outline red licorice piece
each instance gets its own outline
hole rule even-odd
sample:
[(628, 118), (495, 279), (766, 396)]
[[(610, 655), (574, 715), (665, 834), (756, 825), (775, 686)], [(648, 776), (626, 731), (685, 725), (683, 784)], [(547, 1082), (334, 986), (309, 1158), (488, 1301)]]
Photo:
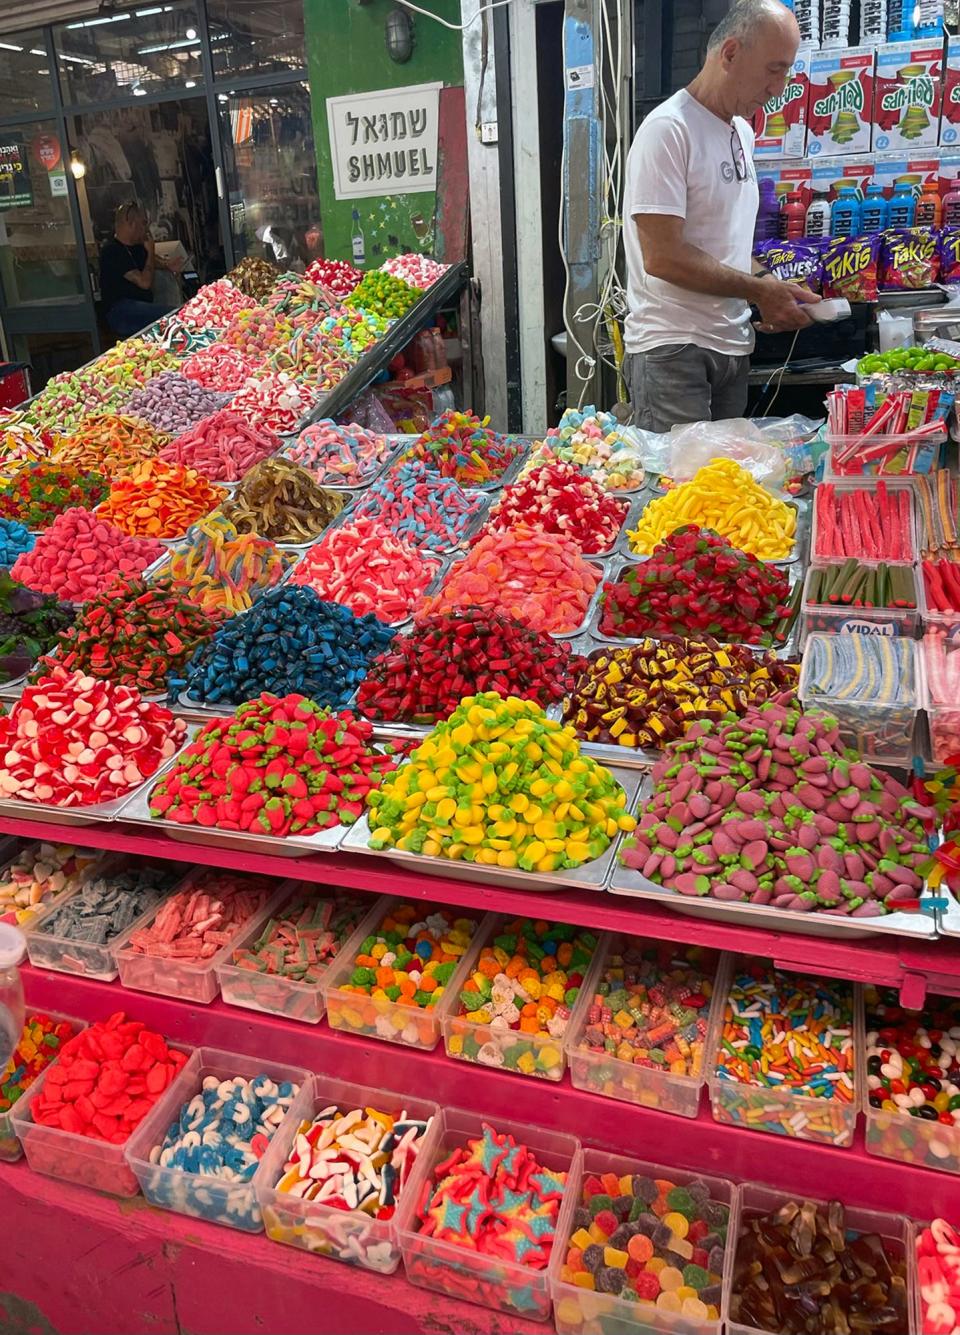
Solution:
[(817, 487), (815, 499), (815, 556), (832, 558), (865, 557), (872, 560), (912, 561), (914, 557), (911, 517), (911, 496), (908, 488), (889, 489), (881, 479), (874, 488), (838, 488), (832, 483), (824, 483)]
[(628, 568), (618, 582), (605, 585), (600, 632), (610, 637), (637, 638), (675, 634), (694, 637), (711, 636), (723, 641), (770, 644), (774, 625), (785, 615), (790, 586), (784, 571), (736, 548), (712, 531), (686, 526), (677, 530), (656, 547), (648, 560)]
[(505, 487), (499, 499), (492, 508), (482, 533), (491, 529), (505, 529), (520, 523), (533, 524), (551, 533), (563, 534), (574, 538), (586, 554), (607, 552), (614, 544), (627, 514), (628, 503), (612, 495), (575, 465), (551, 461), (536, 469), (524, 478)]
[(357, 706), (369, 718), (414, 722), (431, 722), (449, 717), (463, 697), (490, 691), (532, 700), (544, 707), (565, 698), (587, 660), (573, 653), (568, 643), (549, 638), (508, 617), (486, 610), (469, 608), (457, 613), (443, 613), (425, 617), (406, 635), (397, 636), (387, 651), (374, 661), (359, 688)]

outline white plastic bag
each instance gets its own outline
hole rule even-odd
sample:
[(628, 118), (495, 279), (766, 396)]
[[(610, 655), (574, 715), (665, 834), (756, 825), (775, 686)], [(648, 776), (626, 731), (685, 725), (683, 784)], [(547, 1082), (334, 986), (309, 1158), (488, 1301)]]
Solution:
[(756, 481), (772, 490), (782, 488), (788, 468), (781, 446), (746, 418), (683, 424), (674, 426), (668, 437), (670, 448), (667, 464), (662, 470), (678, 483), (690, 480), (699, 469), (718, 457), (732, 459), (752, 475)]

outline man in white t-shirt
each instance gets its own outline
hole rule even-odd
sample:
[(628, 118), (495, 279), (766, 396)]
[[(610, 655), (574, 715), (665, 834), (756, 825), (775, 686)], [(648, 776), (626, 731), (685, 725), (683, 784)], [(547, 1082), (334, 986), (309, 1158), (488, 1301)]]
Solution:
[(741, 416), (746, 408), (748, 359), (754, 343), (749, 304), (758, 307), (763, 331), (795, 330), (811, 322), (803, 305), (820, 300), (805, 288), (753, 273), (752, 245), (759, 193), (752, 161), (754, 134), (746, 118), (783, 90), (798, 47), (799, 31), (793, 13), (779, 0), (737, 0), (711, 36), (703, 68), (690, 85), (656, 108), (640, 126), (627, 157), (623, 229), (628, 275), (628, 314), (625, 327), (626, 367), (636, 426), (662, 433), (677, 423)]

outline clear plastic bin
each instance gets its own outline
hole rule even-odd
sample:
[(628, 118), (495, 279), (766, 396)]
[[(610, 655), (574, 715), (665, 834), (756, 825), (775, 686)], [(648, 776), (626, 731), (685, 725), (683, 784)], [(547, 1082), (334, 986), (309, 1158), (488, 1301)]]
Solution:
[[(888, 563), (906, 571), (913, 586), (915, 608), (859, 608), (847, 605), (815, 603), (810, 600), (810, 593), (815, 571), (831, 564), (835, 568), (838, 563), (819, 562), (808, 569), (805, 579), (801, 615), (802, 644), (812, 633), (858, 633), (882, 635), (916, 637), (925, 614), (925, 601), (922, 582), (917, 576), (916, 568), (899, 562)], [(878, 563), (863, 561), (861, 565), (873, 567)]]
[[(516, 1028), (503, 1029), (469, 1020), (462, 1014), (458, 990), (452, 1002), (443, 1014), (443, 1028), (446, 1054), (456, 1060), (470, 1061), (523, 1075), (556, 1081), (561, 1080), (566, 1067), (565, 1032), (555, 1037), (547, 1033), (525, 1033)], [(568, 1027), (578, 1022), (593, 995), (593, 985), (597, 975), (600, 939), (595, 947), (576, 1001), (567, 1022)], [(511, 918), (497, 917), (477, 937), (467, 956), (467, 965), (460, 983), (469, 978), (483, 948), (502, 932)]]
[[(368, 935), (374, 934), (396, 906), (406, 903), (401, 897), (378, 902), (347, 943), (321, 983), (329, 1024), (332, 1028), (429, 1050), (435, 1047), (441, 1037), (443, 1012), (455, 1002), (466, 972), (472, 950), (468, 947), (435, 1006), (422, 1008), (346, 990), (360, 947)], [(424, 919), (433, 912), (446, 912), (454, 918), (468, 918), (476, 923), (474, 935), (485, 930), (489, 918), (446, 906), (416, 902), (415, 906)]]
[[(277, 905), (274, 913), (241, 936), (231, 949), (229, 958), (217, 965), (216, 971), (223, 1000), (229, 1004), (313, 1024), (318, 1023), (324, 1014), (324, 1004), (320, 981), (300, 981), (239, 966), (234, 961), (241, 950), (250, 948), (266, 929), (272, 917), (281, 917), (291, 901), (313, 890), (317, 900), (330, 899), (350, 893), (320, 886), (311, 887), (308, 883), (295, 883), (286, 901)], [(347, 946), (356, 928), (370, 912), (370, 897), (359, 892), (349, 897), (356, 900), (357, 908), (353, 929), (344, 942), (343, 949)], [(332, 966), (335, 956), (322, 968), (324, 973)]]
[[(698, 1116), (701, 1089), (705, 1080), (706, 1065), (715, 1049), (717, 1027), (724, 997), (722, 991), (716, 985), (721, 956), (706, 951), (702, 962), (713, 981), (713, 992), (707, 1012), (707, 1026), (700, 1072), (690, 1075), (673, 1074), (666, 1070), (641, 1066), (617, 1057), (614, 1053), (602, 1052), (580, 1047), (593, 999), (609, 955), (620, 952), (624, 940), (640, 943), (640, 939), (611, 935), (602, 942), (599, 949), (591, 994), (568, 1027), (565, 1043), (572, 1085), (577, 1088), (609, 1098), (690, 1118)], [(649, 943), (655, 951), (657, 943)]]
[[(241, 933), (259, 928), (289, 892), (291, 881), (283, 881), (258, 912), (235, 931), (234, 937), (209, 958), (197, 961), (143, 955), (134, 950), (129, 943), (133, 932), (149, 924), (156, 915), (157, 909), (129, 928), (112, 946), (122, 985), (128, 988), (170, 996), (206, 1005), (216, 999), (219, 991), (217, 968), (229, 958)], [(182, 891), (197, 877), (213, 869), (201, 868), (192, 872), (178, 889)]]
[(158, 1207), (252, 1233), (264, 1229), (256, 1185), (264, 1171), (265, 1157), (249, 1182), (230, 1182), (214, 1176), (203, 1175), (151, 1162), (151, 1151), (162, 1143), (169, 1128), (179, 1120), (180, 1108), (202, 1089), (202, 1081), (210, 1075), (222, 1080), (239, 1076), (247, 1080), (264, 1074), (276, 1083), (291, 1082), (301, 1087), (274, 1136), (298, 1126), (310, 1104), (310, 1074), (306, 1069), (244, 1056), (206, 1047), (196, 1048), (178, 1076), (126, 1143), (126, 1160), (148, 1201)]
[(845, 472), (837, 472), (836, 454), (841, 454), (863, 438), (862, 436), (846, 435), (827, 436), (828, 450), (825, 464), (824, 479), (829, 481), (870, 478), (889, 482), (900, 479), (908, 479), (917, 474), (927, 474), (940, 466), (943, 444), (948, 437), (945, 430), (939, 437), (932, 436), (919, 441), (908, 435), (890, 435), (876, 438), (875, 443), (893, 445), (905, 452), (917, 447), (917, 455), (913, 467), (908, 471), (904, 465), (903, 471), (879, 473), (880, 468), (885, 464), (889, 468), (891, 463), (890, 459), (878, 459), (861, 464), (858, 472), (851, 471), (852, 463), (848, 462)]
[[(57, 899), (76, 884), (79, 878), (97, 866), (108, 855), (102, 851), (77, 848), (75, 852), (84, 865), (67, 876), (65, 884), (58, 890), (46, 893), (38, 903), (21, 909), (0, 909), (0, 921), (12, 922), (25, 932), (35, 925)], [(38, 856), (42, 841), (28, 843), (14, 856), (10, 856), (19, 841), (12, 837), (2, 841), (2, 850), (4, 857), (3, 869), (0, 873), (0, 881), (5, 880), (12, 863), (22, 861), (27, 855)], [(44, 842), (53, 847), (63, 847), (65, 843), (52, 839)]]
[[(729, 1290), (739, 1215), (739, 1190), (731, 1181), (611, 1154), (601, 1150), (586, 1148), (583, 1152), (583, 1179), (612, 1172), (618, 1177), (634, 1175), (669, 1181), (684, 1188), (693, 1182), (701, 1182), (709, 1188), (711, 1200), (730, 1208), (723, 1269), (719, 1282), (718, 1314), (716, 1318), (694, 1318), (659, 1309), (653, 1301), (628, 1301), (619, 1296), (583, 1288), (561, 1279), (563, 1261), (555, 1268), (551, 1266), (554, 1319), (558, 1335), (606, 1335), (613, 1330), (622, 1335), (649, 1335), (653, 1332), (672, 1332), (676, 1335), (718, 1335), (724, 1314), (723, 1299)], [(569, 1236), (558, 1237), (557, 1250), (561, 1259), (567, 1252), (576, 1223), (574, 1210)]]
[[(553, 1247), (547, 1268), (537, 1270), (516, 1262), (502, 1261), (420, 1233), (417, 1215), (419, 1203), (409, 1192), (399, 1214), (398, 1233), (407, 1278), (411, 1283), (449, 1297), (519, 1314), (527, 1320), (548, 1321), (551, 1315), (551, 1282), (563, 1259), (565, 1249), (558, 1243)], [(541, 1165), (554, 1172), (565, 1172), (567, 1176), (557, 1221), (556, 1239), (569, 1237), (571, 1219), (581, 1190), (582, 1152), (579, 1141), (570, 1135), (503, 1119), (488, 1119), (460, 1109), (445, 1109), (441, 1114), (441, 1130), (431, 1155), (422, 1156), (425, 1183), (435, 1167), (468, 1140), (481, 1137), (485, 1120), (499, 1133), (508, 1133), (531, 1150)]]
[[(949, 692), (944, 690), (937, 671), (939, 660), (950, 661), (953, 655), (960, 655), (960, 642), (936, 633), (931, 634), (929, 628), (920, 643), (924, 683), (924, 703), (929, 727), (932, 759), (939, 765), (946, 765), (948, 757), (960, 751), (960, 682), (954, 699)], [(951, 661), (960, 665), (959, 657)]]
[[(913, 1272), (910, 1244), (911, 1225), (905, 1217), (857, 1208), (845, 1208), (845, 1223), (848, 1234), (876, 1233), (883, 1239), (885, 1250), (892, 1259), (903, 1258), (906, 1264), (907, 1280), (904, 1324), (890, 1335), (912, 1335), (913, 1300), (910, 1283)], [(824, 1201), (811, 1196), (793, 1196), (764, 1186), (745, 1184), (740, 1189), (738, 1242), (744, 1223), (753, 1216), (769, 1214), (792, 1201), (804, 1199), (813, 1200), (815, 1204), (824, 1205)], [(765, 1331), (744, 1324), (735, 1319), (736, 1283), (736, 1248), (729, 1248), (733, 1253), (733, 1269), (724, 1302), (727, 1335), (780, 1335), (775, 1331)]]
[[(139, 1193), (139, 1184), (125, 1157), (126, 1143), (117, 1144), (34, 1123), (30, 1107), (42, 1088), (52, 1063), (12, 1110), (13, 1130), (21, 1143), (31, 1170), (125, 1199)], [(189, 1054), (194, 1050), (181, 1042), (168, 1046)]]
[[(826, 981), (837, 987), (848, 986), (853, 988), (853, 1036), (854, 1088), (852, 1101), (847, 1102), (805, 1095), (794, 1089), (765, 1087), (718, 1078), (715, 1061), (711, 1060), (711, 1073), (707, 1082), (713, 1117), (717, 1122), (741, 1126), (756, 1131), (849, 1148), (852, 1143), (865, 1083), (863, 1072), (863, 1001), (859, 986), (832, 979)], [(734, 961), (726, 961), (723, 971), (714, 1052), (718, 1054), (723, 1037), (724, 1013), (729, 989), (734, 977)]]
[(889, 703), (873, 700), (846, 700), (811, 692), (812, 657), (811, 648), (816, 640), (830, 640), (832, 636), (812, 635), (806, 640), (799, 686), (799, 698), (805, 709), (819, 709), (835, 718), (839, 726), (841, 744), (858, 751), (865, 761), (910, 768), (914, 754), (914, 734), (922, 697), (920, 661), (915, 641), (900, 637), (896, 642), (913, 662), (913, 692), (897, 703)]
[[(883, 482), (889, 494), (897, 497), (905, 491), (909, 499), (909, 521), (908, 525), (909, 549), (904, 559), (916, 561), (921, 548), (921, 541), (913, 485), (909, 479), (891, 478), (868, 478), (857, 477), (831, 480), (830, 484), (838, 495), (842, 492), (865, 491), (872, 496), (876, 495), (879, 483)], [(818, 549), (819, 528), (822, 522), (819, 518), (823, 492), (819, 486), (814, 495), (810, 548), (811, 561), (828, 563), (840, 563), (848, 557), (825, 557)], [(861, 556), (861, 552), (849, 552), (847, 556)], [(874, 559), (887, 559), (882, 557)]]
[(397, 1211), (390, 1220), (376, 1220), (360, 1210), (346, 1211), (315, 1200), (307, 1200), (276, 1190), (286, 1162), (301, 1125), (286, 1125), (274, 1138), (257, 1175), (257, 1193), (267, 1234), (274, 1241), (380, 1273), (391, 1274), (397, 1269), (401, 1256), (397, 1230), (398, 1213), (408, 1195), (418, 1201), (426, 1167), (434, 1163), (433, 1150), (441, 1129), (439, 1106), (425, 1099), (348, 1082), (332, 1076), (313, 1075), (309, 1087), (311, 1101), (302, 1115), (302, 1121), (308, 1123), (322, 1110), (334, 1104), (342, 1111), (371, 1107), (386, 1114), (433, 1122), (420, 1140), (417, 1160), (397, 1200)]
[(960, 642), (960, 612), (949, 611), (945, 612), (936, 611), (927, 607), (923, 616), (923, 624), (925, 633), (934, 632), (945, 639), (953, 648)]
[[(28, 1086), (20, 1097), (4, 1112), (0, 1110), (0, 1161), (12, 1162), (20, 1159), (24, 1153), (13, 1125), (13, 1118), (31, 1086)], [(87, 1025), (87, 1021), (55, 1011), (27, 1008), (26, 1017), (28, 1021), (33, 1015), (43, 1015), (56, 1022), (65, 1022), (70, 1024), (73, 1036)], [(48, 1065), (56, 1059), (55, 1052)]]

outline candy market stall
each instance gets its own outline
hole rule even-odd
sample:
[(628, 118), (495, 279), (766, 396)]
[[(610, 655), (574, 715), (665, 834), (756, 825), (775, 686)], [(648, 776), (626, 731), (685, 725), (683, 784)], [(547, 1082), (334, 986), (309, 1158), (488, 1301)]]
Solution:
[[(0, 1084), (0, 1191), (7, 1231), (0, 1312), (64, 1331), (98, 1328), (223, 1330), (322, 1329), (433, 1331), (798, 1330), (793, 1293), (755, 1285), (755, 1265), (832, 1250), (850, 1283), (833, 1293), (837, 1319), (910, 1335), (916, 1309), (952, 1302), (960, 1145), (960, 904), (952, 622), (957, 494), (948, 467), (891, 479), (878, 467), (845, 474), (858, 424), (830, 432), (835, 469), (811, 494), (785, 495), (727, 457), (666, 488), (645, 474), (633, 436), (605, 413), (572, 411), (541, 441), (503, 434), (468, 410), (444, 410), (420, 435), (386, 436), (350, 420), (331, 397), (425, 300), (402, 276), (337, 272), (204, 288), (167, 328), (47, 389), (4, 425), (0, 795), (0, 913), (25, 931), (27, 1024)], [(87, 1290), (91, 1248), (111, 1282)], [(58, 1273), (37, 1265), (56, 1239)]]

